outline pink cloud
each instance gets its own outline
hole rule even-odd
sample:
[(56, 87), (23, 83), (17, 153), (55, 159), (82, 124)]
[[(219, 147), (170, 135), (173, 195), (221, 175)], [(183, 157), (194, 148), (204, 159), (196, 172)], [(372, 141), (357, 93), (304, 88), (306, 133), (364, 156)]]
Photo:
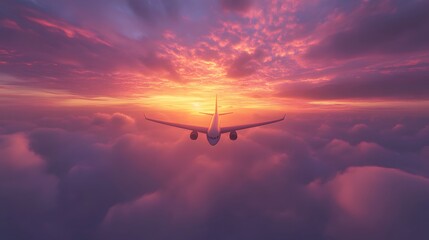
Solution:
[[(376, 239), (380, 237), (385, 237), (399, 239), (411, 237), (415, 237), (419, 238), (420, 234), (426, 231), (420, 220), (425, 217), (425, 212), (428, 212), (426, 201), (429, 197), (429, 192), (427, 188), (429, 185), (429, 179), (403, 172), (399, 170), (374, 167), (356, 167), (350, 168), (343, 173), (339, 174), (332, 180), (322, 186), (312, 185), (313, 190), (328, 191), (336, 205), (333, 208), (334, 211), (331, 220), (328, 225), (327, 234), (335, 239), (350, 238), (357, 238)], [(318, 189), (321, 186), (324, 190)]]
[[(15, 234), (14, 229), (27, 229), (19, 235), (23, 237), (40, 236), (48, 234), (54, 236), (58, 236), (56, 231), (46, 228), (46, 224), (49, 220), (48, 216), (55, 208), (56, 201), (58, 194), (58, 189), (59, 179), (56, 177), (47, 173), (46, 168), (47, 166), (42, 158), (30, 150), (28, 141), (24, 134), (15, 134), (11, 135), (0, 135), (0, 180), (1, 178), (0, 191), (1, 195), (0, 204), (2, 208), (2, 216), (3, 220), (1, 236), (10, 236)], [(11, 227), (3, 229), (4, 224)], [(56, 223), (51, 225), (56, 228)], [(36, 221), (32, 220), (39, 219)]]
[(232, 11), (243, 12), (247, 11), (252, 6), (253, 0), (220, 0), (221, 5), (223, 9)]
[(353, 134), (358, 134), (369, 130), (368, 126), (365, 124), (359, 123), (361, 124), (356, 124), (348, 131)]

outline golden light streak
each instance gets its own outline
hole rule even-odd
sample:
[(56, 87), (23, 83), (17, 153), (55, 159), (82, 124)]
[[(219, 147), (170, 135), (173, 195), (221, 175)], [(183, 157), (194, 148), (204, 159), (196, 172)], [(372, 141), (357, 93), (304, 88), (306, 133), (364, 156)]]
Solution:
[(366, 100), (325, 100), (315, 101), (300, 99), (276, 97), (271, 94), (264, 94), (258, 89), (251, 90), (251, 88), (239, 92), (235, 89), (228, 86), (213, 84), (203, 86), (196, 84), (189, 84), (188, 86), (180, 88), (173, 88), (166, 90), (161, 94), (157, 91), (149, 91), (143, 94), (131, 94), (126, 97), (87, 97), (70, 93), (62, 90), (53, 90), (47, 91), (42, 89), (7, 85), (0, 87), (0, 102), (4, 105), (29, 105), (33, 104), (56, 107), (104, 107), (125, 106), (129, 108), (140, 109), (150, 109), (149, 112), (156, 113), (170, 112), (181, 113), (181, 118), (188, 118), (194, 116), (201, 116), (200, 112), (206, 112), (210, 113), (214, 112), (215, 96), (218, 93), (219, 112), (235, 112), (234, 119), (247, 115), (260, 112), (276, 112), (280, 113), (303, 112), (311, 112), (339, 110), (378, 109), (391, 109), (395, 110), (406, 109), (410, 110), (415, 109), (429, 109), (429, 101), (411, 100), (386, 100), (382, 99)]

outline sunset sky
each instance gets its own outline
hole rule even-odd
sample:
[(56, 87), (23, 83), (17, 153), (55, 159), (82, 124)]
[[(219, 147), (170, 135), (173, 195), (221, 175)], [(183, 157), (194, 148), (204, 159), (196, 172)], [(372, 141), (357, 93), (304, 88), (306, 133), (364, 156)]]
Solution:
[[(429, 1), (419, 0), (272, 0), (0, 0), (0, 239), (329, 239), (429, 239), (429, 41)], [(220, 112), (235, 112), (222, 118), (223, 125), (271, 120), (286, 115), (286, 121), (269, 126), (238, 132), (238, 141), (230, 141), (226, 134), (216, 147), (209, 146), (204, 135), (194, 142), (189, 139), (189, 131), (161, 126), (145, 121), (143, 114), (166, 120), (206, 126), (211, 118), (198, 112), (213, 112), (216, 93), (219, 99)]]

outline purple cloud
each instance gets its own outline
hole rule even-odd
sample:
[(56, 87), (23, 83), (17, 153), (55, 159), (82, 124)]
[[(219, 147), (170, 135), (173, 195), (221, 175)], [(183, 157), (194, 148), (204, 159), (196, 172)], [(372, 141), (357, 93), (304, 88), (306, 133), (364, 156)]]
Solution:
[(332, 198), (334, 205), (333, 213), (326, 230), (328, 236), (334, 239), (350, 238), (353, 239), (375, 239), (386, 237), (392, 239), (399, 239), (408, 238), (423, 239), (428, 233), (423, 222), (427, 220), (429, 208), (426, 200), (429, 196), (427, 189), (429, 183), (429, 179), (402, 172), (398, 170), (374, 167), (361, 167), (357, 168), (350, 168), (345, 172), (336, 176), (334, 179), (325, 184), (316, 183), (311, 185), (310, 189), (313, 191), (328, 192), (329, 198)]
[(128, 3), (133, 12), (145, 21), (153, 26), (159, 24), (160, 17), (166, 17), (176, 21), (179, 17), (179, 3), (175, 0), (164, 0), (157, 2), (153, 2), (145, 0), (128, 0)]
[[(1, 164), (0, 178), (4, 180), (0, 190), (2, 206), (9, 206), (7, 213), (9, 220), (0, 222), (0, 229), (9, 228), (1, 233), (1, 237), (35, 235), (41, 239), (54, 239), (59, 233), (71, 239), (93, 238), (114, 239), (119, 236), (127, 238), (168, 238), (173, 236), (178, 239), (222, 238), (253, 239), (268, 236), (272, 239), (282, 239), (286, 237), (321, 239), (341, 238), (355, 235), (373, 239), (382, 234), (426, 238), (426, 231), (410, 232), (412, 226), (423, 229), (425, 212), (429, 209), (425, 203), (429, 166), (426, 162), (428, 137), (427, 119), (411, 117), (398, 121), (398, 116), (358, 115), (340, 113), (329, 117), (319, 114), (290, 116), (288, 122), (282, 125), (241, 132), (237, 143), (222, 137), (219, 148), (213, 149), (202, 139), (190, 143), (187, 131), (177, 130), (177, 138), (171, 139), (171, 129), (162, 128), (148, 129), (143, 119), (133, 117), (133, 113), (67, 115), (50, 113), (46, 116), (33, 117), (31, 129), (24, 124), (12, 126), (16, 134), (2, 135), (0, 143)], [(5, 121), (2, 127), (8, 129), (10, 123)], [(104, 132), (117, 127), (113, 133)], [(371, 211), (373, 206), (379, 206), (376, 211)], [(406, 147), (411, 140), (413, 148)], [(404, 145), (404, 150), (395, 146)]]
[[(419, 51), (428, 49), (429, 31), (429, 18), (425, 11), (429, 6), (427, 2), (421, 1), (387, 1), (387, 4), (382, 2), (364, 5), (364, 9), (357, 9), (355, 20), (351, 14), (352, 21), (347, 25), (343, 26), (339, 26), (338, 31), (322, 39), (320, 43), (310, 46), (304, 57), (315, 60), (320, 59), (346, 59), (381, 54), (400, 54)], [(379, 8), (388, 8), (381, 12)]]
[(251, 75), (256, 72), (264, 55), (264, 51), (260, 49), (256, 49), (252, 54), (250, 54), (246, 52), (241, 53), (232, 63), (229, 68), (227, 74), (229, 77), (238, 78), (247, 76)]
[(294, 97), (314, 99), (369, 99), (373, 98), (396, 99), (425, 99), (429, 94), (429, 84), (427, 80), (429, 76), (429, 71), (398, 71), (400, 72), (378, 73), (371, 73), (355, 76), (346, 75), (335, 78), (327, 82), (317, 83), (289, 83), (284, 85), (280, 95), (288, 97)]
[(174, 66), (171, 61), (167, 58), (159, 56), (154, 52), (150, 52), (146, 55), (141, 57), (141, 61), (144, 65), (146, 67), (152, 70), (163, 70), (167, 72), (170, 76), (170, 78), (176, 80), (180, 80), (180, 76), (177, 72)]
[(220, 0), (221, 5), (223, 9), (233, 11), (240, 12), (244, 12), (248, 10), (252, 5), (253, 4), (253, 0)]
[(28, 141), (23, 134), (15, 134), (13, 135), (0, 135), (0, 178), (2, 183), (0, 185), (0, 205), (2, 209), (2, 213), (0, 227), (1, 231), (0, 236), (3, 238), (10, 238), (23, 239), (27, 238), (42, 239), (46, 237), (51, 238), (59, 237), (61, 233), (60, 225), (52, 221), (55, 215), (55, 208), (58, 191), (58, 178), (46, 172), (46, 164), (43, 159), (37, 155), (28, 148)]

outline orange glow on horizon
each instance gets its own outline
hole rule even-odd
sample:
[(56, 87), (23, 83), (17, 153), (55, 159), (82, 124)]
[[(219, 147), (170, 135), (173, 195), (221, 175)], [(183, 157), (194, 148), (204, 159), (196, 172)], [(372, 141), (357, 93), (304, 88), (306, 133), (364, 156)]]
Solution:
[[(374, 99), (370, 101), (368, 99), (364, 100), (355, 99), (351, 100), (323, 100), (315, 101), (300, 99), (277, 97), (273, 97), (269, 93), (266, 97), (259, 95), (251, 95), (255, 93), (250, 91), (243, 94), (234, 93), (231, 89), (222, 91), (215, 91), (223, 88), (219, 86), (206, 86), (209, 90), (203, 91), (189, 90), (188, 94), (185, 90), (174, 89), (170, 89), (169, 93), (160, 94), (156, 93), (138, 94), (131, 94), (126, 97), (98, 97), (82, 96), (74, 94), (61, 90), (52, 90), (48, 91), (35, 88), (27, 88), (7, 85), (0, 88), (0, 94), (2, 97), (2, 105), (29, 105), (36, 103), (50, 107), (77, 107), (82, 108), (89, 107), (109, 107), (122, 106), (128, 109), (134, 109), (140, 111), (146, 111), (154, 114), (175, 113), (184, 118), (183, 115), (192, 116), (201, 116), (200, 112), (206, 112), (210, 113), (214, 112), (215, 98), (216, 93), (222, 92), (218, 96), (219, 112), (234, 112), (234, 119), (241, 114), (247, 115), (259, 112), (276, 112), (280, 114), (296, 112), (309, 112), (334, 111), (368, 109), (386, 109), (399, 110), (399, 109), (416, 110), (429, 107), (429, 101), (411, 100), (400, 101), (396, 100)], [(20, 96), (20, 100), (16, 102), (16, 96)]]

